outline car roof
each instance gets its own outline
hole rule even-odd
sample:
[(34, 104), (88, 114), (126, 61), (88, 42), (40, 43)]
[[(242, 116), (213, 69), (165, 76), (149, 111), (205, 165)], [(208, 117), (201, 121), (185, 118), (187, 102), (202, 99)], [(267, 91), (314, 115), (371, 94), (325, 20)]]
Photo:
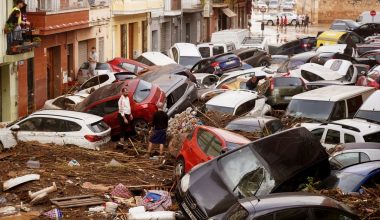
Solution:
[(200, 53), (197, 48), (196, 45), (189, 43), (177, 43), (173, 45), (173, 46), (178, 48), (179, 56), (201, 56)]
[(308, 206), (317, 206), (321, 207), (342, 209), (347, 212), (354, 214), (348, 207), (337, 201), (331, 198), (325, 196), (314, 194), (302, 192), (293, 192), (289, 193), (275, 193), (264, 196), (254, 197), (239, 200), (240, 204), (247, 203), (255, 204), (254, 207), (255, 212), (259, 215), (263, 214), (277, 210), (281, 210), (291, 208), (303, 207)]
[(374, 88), (357, 86), (344, 86), (330, 85), (332, 86), (328, 86), (309, 91), (293, 96), (292, 99), (312, 100), (321, 101), (338, 101), (349, 97), (358, 95), (369, 91), (374, 90)]
[(187, 81), (187, 77), (179, 75), (171, 74), (164, 74), (162, 75), (152, 81), (152, 83), (158, 85), (161, 90), (165, 93), (167, 93)]
[(237, 118), (233, 120), (228, 124), (248, 125), (253, 125), (258, 126), (259, 124), (262, 129), (266, 123), (270, 121), (279, 120), (278, 118), (273, 117), (269, 116), (257, 117), (248, 116), (245, 116)]
[(200, 126), (198, 127), (204, 128), (211, 131), (215, 133), (221, 138), (228, 142), (236, 143), (247, 144), (251, 142), (251, 141), (243, 136), (226, 130), (219, 128), (208, 126)]
[(250, 91), (236, 90), (230, 90), (232, 91), (227, 91), (214, 97), (207, 102), (206, 105), (221, 106), (233, 108), (237, 107), (240, 104), (250, 100), (255, 99), (258, 97), (257, 93), (249, 92)]
[(307, 51), (309, 52), (305, 52), (297, 54), (296, 54), (290, 58), (288, 59), (293, 60), (304, 60), (304, 61), (309, 59), (319, 54), (315, 51)]
[[(340, 125), (344, 125), (345, 126), (354, 128), (359, 129), (360, 133), (364, 135), (367, 134), (369, 134), (380, 131), (380, 125), (366, 121), (367, 120), (355, 119), (344, 119), (335, 121), (334, 122), (330, 124)], [(351, 130), (350, 128), (349, 130)]]
[[(368, 111), (380, 111), (380, 90), (376, 90), (371, 96), (370, 95), (367, 99), (362, 105), (359, 109), (359, 110)], [(379, 113), (380, 115), (380, 112)]]
[(359, 175), (366, 176), (372, 172), (377, 169), (380, 169), (380, 161), (367, 161), (369, 162), (365, 162), (358, 164), (353, 165), (342, 169), (338, 172), (342, 173), (351, 173)]
[(237, 49), (233, 51), (231, 51), (231, 52), (237, 55), (243, 53), (243, 52), (256, 51), (261, 50), (258, 48), (239, 48), (241, 49)]
[(176, 62), (172, 59), (169, 57), (165, 55), (160, 52), (146, 52), (140, 55), (144, 57), (147, 59), (157, 65), (161, 65), (176, 64)]
[(344, 151), (346, 150), (363, 149), (380, 149), (380, 143), (373, 143), (369, 142), (366, 142), (362, 143), (347, 143), (342, 145)]
[(63, 110), (40, 110), (30, 115), (33, 116), (49, 116), (60, 117), (70, 119), (78, 120), (83, 121), (87, 124), (90, 124), (102, 120), (102, 118), (98, 116), (86, 113), (73, 111)]

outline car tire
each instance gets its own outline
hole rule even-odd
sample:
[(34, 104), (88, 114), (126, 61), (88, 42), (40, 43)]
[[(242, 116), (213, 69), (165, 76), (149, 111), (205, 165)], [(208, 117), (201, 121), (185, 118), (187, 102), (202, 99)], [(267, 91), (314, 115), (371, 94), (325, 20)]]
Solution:
[(296, 20), (293, 19), (291, 22), (291, 25), (294, 26), (296, 25)]
[(184, 158), (180, 157), (179, 157), (176, 163), (175, 170), (175, 175), (179, 177), (180, 178), (182, 178), (185, 174), (185, 163)]
[(267, 21), (267, 25), (269, 25), (274, 26), (274, 22), (272, 20), (268, 20), (270, 21)]
[(259, 63), (259, 65), (260, 67), (265, 66), (266, 67), (270, 66), (270, 63), (266, 60), (261, 60)]
[(144, 120), (142, 119), (137, 119), (133, 121), (133, 128), (137, 135), (143, 135), (148, 133), (149, 129), (148, 123)]

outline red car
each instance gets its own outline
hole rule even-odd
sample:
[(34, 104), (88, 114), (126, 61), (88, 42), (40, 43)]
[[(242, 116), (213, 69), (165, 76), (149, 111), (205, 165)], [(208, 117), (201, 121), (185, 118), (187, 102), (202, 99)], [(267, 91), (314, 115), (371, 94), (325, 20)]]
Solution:
[(361, 76), (359, 77), (356, 83), (357, 86), (364, 86), (373, 87), (377, 89), (380, 89), (380, 65), (375, 67), (371, 70), (369, 72), (367, 75)]
[(133, 120), (129, 129), (130, 130), (134, 129), (137, 133), (145, 131), (148, 129), (148, 125), (153, 119), (153, 115), (157, 110), (157, 103), (165, 103), (166, 100), (164, 92), (155, 85), (140, 79), (132, 79), (104, 86), (96, 90), (74, 108), (76, 111), (85, 112), (103, 117), (104, 121), (111, 127), (111, 135), (116, 135), (120, 133), (120, 127), (118, 121), (118, 101), (121, 95), (122, 88), (127, 87), (129, 92), (129, 97), (133, 116)]
[(204, 126), (197, 126), (191, 134), (187, 136), (183, 143), (182, 147), (177, 157), (177, 162), (176, 171), (177, 175), (182, 176), (186, 173), (190, 171), (196, 165), (207, 161), (212, 159), (225, 152), (244, 145), (250, 143), (250, 140), (240, 135), (221, 129), (212, 127)]
[(146, 66), (146, 65), (136, 61), (127, 59), (126, 58), (122, 58), (118, 57), (120, 58), (115, 58), (109, 61), (108, 62), (114, 72), (130, 72), (136, 74), (134, 75), (139, 75), (139, 73), (144, 72), (148, 66)]

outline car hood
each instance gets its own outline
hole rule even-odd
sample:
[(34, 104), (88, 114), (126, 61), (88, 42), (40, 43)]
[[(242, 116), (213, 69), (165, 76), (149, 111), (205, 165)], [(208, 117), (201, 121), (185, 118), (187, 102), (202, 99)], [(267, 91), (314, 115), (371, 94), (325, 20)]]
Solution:
[[(320, 171), (319, 177), (327, 177), (330, 173), (327, 153), (322, 146), (306, 128), (295, 128), (260, 139), (242, 147), (250, 147), (262, 164), (265, 169), (269, 172), (275, 183), (271, 191), (286, 191), (291, 187), (298, 187), (297, 180), (293, 181), (293, 177), (301, 173), (304, 179), (313, 175), (314, 169), (322, 163), (327, 164), (327, 169), (325, 165)], [(230, 191), (222, 178), (218, 163), (219, 159), (233, 153), (242, 148), (238, 148), (213, 159), (190, 172), (190, 178), (189, 191), (199, 207), (202, 207), (209, 217), (223, 213), (236, 202), (239, 198)]]

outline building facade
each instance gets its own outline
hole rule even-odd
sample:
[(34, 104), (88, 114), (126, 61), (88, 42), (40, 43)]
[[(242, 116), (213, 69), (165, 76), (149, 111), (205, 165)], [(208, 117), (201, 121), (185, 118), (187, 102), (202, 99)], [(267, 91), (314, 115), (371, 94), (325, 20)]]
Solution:
[(22, 42), (17, 43), (11, 42), (10, 33), (5, 33), (4, 31), (8, 17), (13, 7), (13, 0), (4, 0), (0, 2), (0, 8), (1, 12), (0, 19), (0, 27), (1, 31), (0, 36), (0, 88), (1, 92), (0, 99), (0, 121), (12, 121), (27, 114), (31, 109), (34, 104), (33, 93), (34, 84), (30, 82), (34, 75), (34, 47), (33, 40), (29, 37), (24, 36)]
[(203, 8), (200, 0), (182, 0), (181, 7), (182, 5), (182, 28), (181, 41), (184, 42), (196, 44), (202, 42), (203, 40), (203, 36), (202, 32), (204, 28), (203, 27)]

